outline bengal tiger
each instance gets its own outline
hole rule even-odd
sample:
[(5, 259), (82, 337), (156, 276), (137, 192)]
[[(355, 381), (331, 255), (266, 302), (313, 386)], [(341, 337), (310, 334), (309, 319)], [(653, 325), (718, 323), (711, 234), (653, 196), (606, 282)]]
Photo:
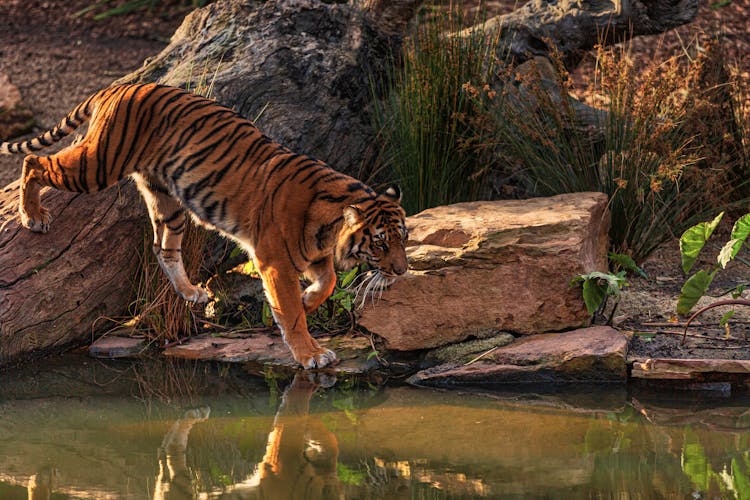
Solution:
[[(109, 187), (127, 177), (133, 178), (146, 204), (154, 232), (153, 249), (161, 266), (177, 293), (190, 302), (204, 303), (209, 299), (205, 290), (190, 283), (181, 258), (181, 242), (186, 223), (186, 211), (199, 223), (236, 241), (251, 257), (260, 273), (270, 309), (295, 360), (306, 369), (324, 367), (336, 361), (336, 353), (321, 346), (309, 333), (305, 316), (322, 304), (334, 289), (336, 278), (334, 263), (343, 271), (359, 263), (369, 263), (380, 283), (389, 283), (407, 271), (405, 214), (400, 205), (401, 191), (394, 185), (379, 194), (363, 183), (337, 171), (311, 157), (295, 153), (264, 135), (252, 122), (212, 100), (177, 88), (154, 84), (121, 84), (102, 89), (78, 105), (55, 127), (33, 139), (15, 143), (0, 142), (0, 152), (8, 154), (26, 153), (21, 174), (19, 211), (22, 225), (36, 232), (48, 232), (52, 214), (40, 204), (40, 189), (47, 185), (61, 190), (90, 193)], [(88, 120), (90, 125), (83, 139), (48, 157), (31, 154), (60, 140)], [(299, 275), (312, 282), (301, 293)]]

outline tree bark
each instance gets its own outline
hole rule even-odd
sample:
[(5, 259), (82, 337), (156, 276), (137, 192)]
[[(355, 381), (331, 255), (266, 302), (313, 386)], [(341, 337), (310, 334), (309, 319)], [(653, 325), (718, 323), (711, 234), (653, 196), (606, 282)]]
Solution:
[[(96, 320), (102, 317), (121, 315), (127, 307), (131, 292), (131, 283), (138, 265), (138, 254), (142, 250), (146, 218), (145, 211), (132, 184), (91, 195), (75, 194), (47, 189), (43, 194), (44, 203), (56, 217), (48, 234), (33, 233), (20, 225), (17, 214), (19, 182), (15, 181), (0, 192), (0, 307), (0, 366), (39, 353), (57, 351), (90, 339), (97, 330)], [(99, 329), (108, 322), (99, 322)]]
[[(256, 1), (222, 0), (189, 14), (167, 48), (121, 82), (154, 81), (206, 92), (255, 122), (270, 136), (294, 150), (323, 159), (333, 167), (359, 177), (369, 169), (376, 154), (374, 133), (366, 110), (375, 93), (370, 83), (384, 73), (399, 50), (400, 37), (420, 2), (416, 0), (371, 0), (358, 4), (331, 4), (314, 0)], [(0, 194), (0, 366), (31, 355), (87, 341), (97, 331), (96, 318), (123, 314), (127, 306), (144, 231), (150, 231), (141, 202), (132, 184), (91, 196), (47, 191), (42, 196), (56, 218), (48, 235), (39, 235), (21, 228), (17, 215), (18, 185), (14, 182)], [(516, 12), (494, 21), (506, 41), (519, 61), (558, 48), (572, 65), (584, 50), (594, 44), (609, 20), (613, 19), (612, 40), (623, 34), (632, 23), (633, 34), (654, 33), (688, 21), (694, 17), (697, 0), (586, 2), (536, 0)]]

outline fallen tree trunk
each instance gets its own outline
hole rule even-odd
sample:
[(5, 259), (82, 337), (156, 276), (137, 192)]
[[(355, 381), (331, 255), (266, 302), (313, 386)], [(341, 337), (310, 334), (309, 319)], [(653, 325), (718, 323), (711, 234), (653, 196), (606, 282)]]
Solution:
[(698, 12), (699, 0), (532, 0), (510, 13), (489, 19), (482, 27), (490, 33), (500, 32), (497, 55), (501, 60), (512, 59), (516, 65), (536, 56), (548, 56), (553, 53), (559, 54), (568, 70), (574, 69), (585, 53), (599, 44), (606, 46), (624, 41), (636, 36), (660, 34), (692, 21)]
[[(356, 176), (368, 171), (376, 154), (375, 137), (366, 109), (373, 98), (371, 76), (383, 73), (398, 52), (400, 36), (420, 2), (416, 0), (373, 0), (359, 4), (332, 4), (311, 0), (291, 0), (272, 2), (222, 0), (189, 14), (167, 48), (137, 71), (119, 81), (155, 81), (205, 92), (253, 120), (269, 135), (294, 150), (324, 159), (333, 167)], [(21, 228), (17, 215), (18, 184), (11, 184), (0, 196), (0, 365), (38, 353), (86, 342), (96, 330), (95, 318), (120, 315), (127, 307), (143, 231), (149, 231), (141, 202), (132, 186), (88, 196), (47, 191), (42, 196), (56, 218), (47, 235), (38, 235)], [(528, 40), (519, 53), (537, 54), (554, 46), (583, 50), (587, 45), (575, 38), (575, 43), (565, 39), (569, 32), (555, 27), (562, 17), (550, 13), (580, 8), (575, 3), (537, 2), (510, 17), (503, 36)], [(674, 23), (655, 24), (648, 18), (630, 16), (633, 22), (648, 19), (649, 29), (634, 28), (635, 34), (668, 28), (693, 18), (692, 0), (669, 4), (673, 11), (688, 12)], [(630, 4), (634, 12), (670, 13), (660, 7), (662, 0)], [(558, 38), (556, 43), (542, 46), (533, 41), (545, 38), (530, 32)], [(522, 19), (537, 19), (538, 31), (532, 31)], [(599, 24), (594, 24), (588, 38), (594, 41)], [(577, 29), (582, 34), (587, 25), (581, 24)]]

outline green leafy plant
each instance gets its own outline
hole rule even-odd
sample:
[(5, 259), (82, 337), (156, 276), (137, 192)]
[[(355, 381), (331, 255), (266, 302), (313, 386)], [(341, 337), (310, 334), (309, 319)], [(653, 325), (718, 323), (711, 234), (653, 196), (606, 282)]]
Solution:
[(355, 292), (350, 288), (360, 273), (360, 267), (355, 267), (348, 271), (337, 273), (337, 285), (330, 297), (314, 312), (308, 316), (308, 321), (310, 328), (330, 333), (353, 329), (355, 322), (353, 311), (354, 307)]
[[(714, 265), (708, 270), (702, 269), (693, 274), (683, 286), (678, 301), (677, 310), (679, 314), (685, 315), (689, 313), (701, 297), (705, 295), (716, 274), (727, 266), (730, 261), (737, 259), (740, 251), (747, 244), (747, 240), (750, 235), (750, 213), (736, 220), (731, 232), (730, 238), (720, 249)], [(686, 273), (691, 271), (699, 255), (703, 249), (724, 215), (723, 211), (711, 221), (699, 223), (685, 231), (680, 239), (680, 250), (682, 261), (682, 269)], [(728, 290), (724, 291), (721, 295), (731, 294), (734, 299), (738, 298), (748, 284), (739, 284)], [(750, 268), (750, 263), (739, 257), (738, 261)]]
[[(735, 221), (728, 241), (720, 247), (715, 262), (710, 269), (700, 269), (688, 278), (682, 288), (678, 297), (677, 310), (678, 314), (687, 315), (697, 303), (707, 292), (716, 275), (732, 261), (735, 260), (750, 268), (750, 263), (739, 256), (740, 251), (748, 245), (747, 241), (750, 236), (750, 214), (746, 214)], [(702, 222), (693, 226), (685, 231), (680, 238), (680, 249), (683, 271), (688, 274), (693, 268), (698, 257), (724, 216), (723, 211), (711, 221)], [(715, 302), (699, 310), (690, 317), (686, 323), (685, 331), (697, 316), (713, 308), (728, 305), (750, 305), (750, 301), (739, 298), (747, 286), (745, 282), (722, 292), (718, 297), (731, 294), (732, 299)], [(720, 324), (726, 327), (735, 311), (729, 311), (720, 319)]]
[(581, 286), (583, 297), (588, 313), (593, 316), (605, 309), (608, 299), (613, 298), (614, 304), (605, 324), (611, 324), (623, 290), (630, 285), (625, 276), (629, 272), (647, 278), (646, 274), (629, 256), (610, 252), (609, 259), (613, 266), (621, 270), (614, 272), (593, 272), (576, 276), (571, 281), (571, 286)]
[(594, 315), (603, 308), (608, 297), (614, 297), (618, 302), (621, 292), (628, 283), (625, 277), (627, 271), (622, 271), (615, 273), (596, 272), (581, 274), (575, 277), (571, 282), (572, 287), (581, 283), (584, 302), (590, 315)]

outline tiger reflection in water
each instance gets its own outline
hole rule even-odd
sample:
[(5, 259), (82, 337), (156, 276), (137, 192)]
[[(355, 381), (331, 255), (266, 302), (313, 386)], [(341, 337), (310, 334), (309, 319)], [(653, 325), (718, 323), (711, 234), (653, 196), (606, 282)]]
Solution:
[[(319, 418), (309, 414), (309, 406), (312, 396), (320, 386), (330, 387), (336, 379), (319, 373), (299, 372), (284, 392), (281, 403), (274, 420), (273, 428), (268, 437), (264, 457), (248, 480), (226, 486), (218, 498), (237, 499), (253, 498), (272, 499), (344, 499), (343, 490), (337, 476), (338, 443), (335, 435), (328, 430)], [(165, 437), (160, 448), (160, 468), (153, 500), (192, 498), (193, 494), (190, 471), (186, 462), (186, 452), (188, 437), (193, 425), (208, 418), (209, 408), (187, 410), (184, 417), (175, 423)]]

